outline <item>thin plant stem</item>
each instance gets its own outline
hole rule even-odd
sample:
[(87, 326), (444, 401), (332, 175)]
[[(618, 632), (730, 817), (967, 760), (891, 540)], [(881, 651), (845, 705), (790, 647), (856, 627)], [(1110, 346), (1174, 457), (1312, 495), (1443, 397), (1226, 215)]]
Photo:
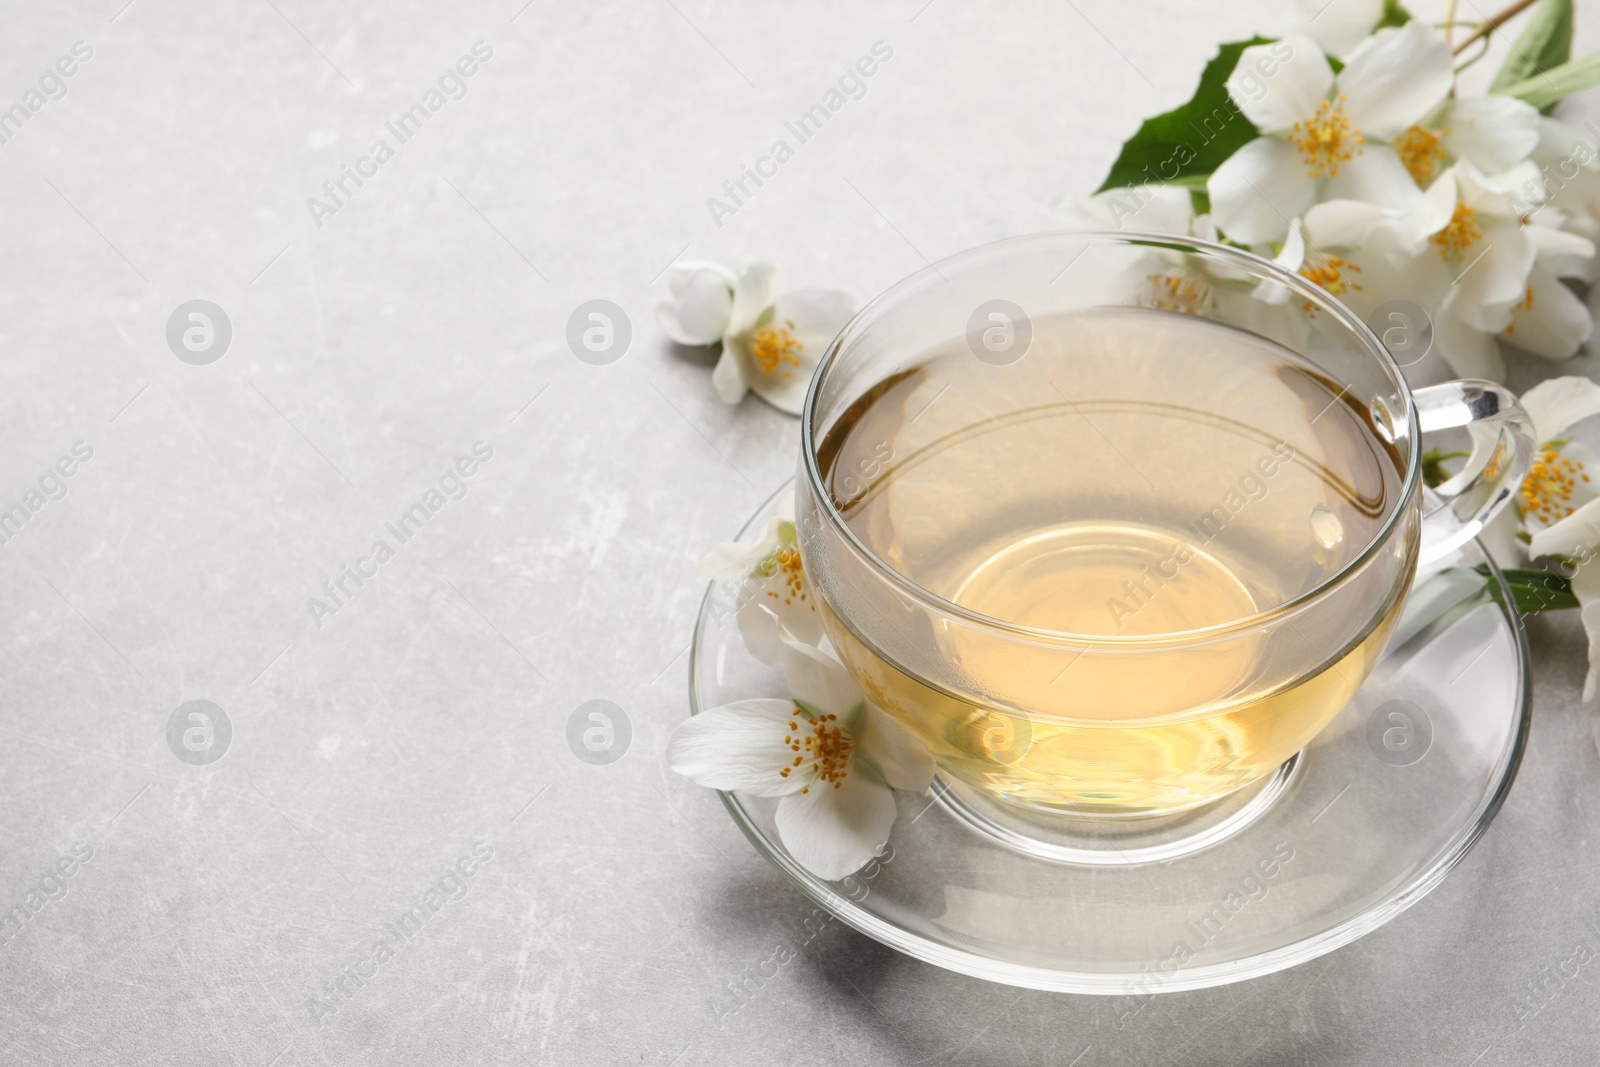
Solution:
[(1481, 46), (1476, 53), (1454, 68), (1454, 73), (1458, 75), (1485, 57), (1489, 50), (1489, 42), (1487, 38), (1480, 38), (1479, 42)]
[(1517, 0), (1510, 6), (1491, 16), (1479, 25), (1477, 29), (1454, 48), (1454, 53), (1459, 54), (1475, 41), (1488, 36), (1495, 30), (1533, 4), (1538, 0)]

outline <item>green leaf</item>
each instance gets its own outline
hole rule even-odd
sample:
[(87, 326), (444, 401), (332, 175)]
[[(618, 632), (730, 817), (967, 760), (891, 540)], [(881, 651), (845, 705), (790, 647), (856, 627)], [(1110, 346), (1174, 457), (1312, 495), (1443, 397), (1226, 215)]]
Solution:
[(1385, 0), (1382, 17), (1375, 28), (1393, 27), (1402, 26), (1414, 17), (1396, 0)]
[(1425, 452), (1421, 460), (1423, 482), (1434, 489), (1454, 475), (1442, 465), (1446, 460), (1471, 456), (1471, 451), (1454, 451), (1446, 453), (1436, 447)]
[(1200, 249), (1196, 246), (1175, 238), (1169, 241), (1142, 239), (1130, 239), (1127, 243), (1134, 246), (1147, 247), (1188, 255), (1200, 255)]
[[(1552, 572), (1538, 569), (1506, 569), (1501, 572), (1512, 592), (1517, 608), (1524, 614), (1534, 614), (1542, 611), (1579, 607), (1578, 601), (1572, 591), (1570, 580)], [(1487, 579), (1489, 573), (1487, 564), (1481, 564), (1473, 568)]]
[(1199, 185), (1238, 148), (1259, 136), (1259, 130), (1235, 107), (1224, 85), (1246, 47), (1273, 43), (1274, 39), (1258, 37), (1245, 41), (1225, 43), (1205, 67), (1193, 97), (1184, 105), (1146, 120), (1132, 138), (1126, 142), (1097, 193), (1115, 188), (1157, 184)]
[(1490, 91), (1498, 93), (1518, 83), (1559, 67), (1570, 60), (1574, 21), (1572, 0), (1543, 0), (1535, 9), (1526, 27), (1490, 86)]
[(1600, 52), (1559, 65), (1549, 70), (1497, 90), (1500, 94), (1518, 98), (1542, 110), (1552, 106), (1573, 93), (1600, 83)]

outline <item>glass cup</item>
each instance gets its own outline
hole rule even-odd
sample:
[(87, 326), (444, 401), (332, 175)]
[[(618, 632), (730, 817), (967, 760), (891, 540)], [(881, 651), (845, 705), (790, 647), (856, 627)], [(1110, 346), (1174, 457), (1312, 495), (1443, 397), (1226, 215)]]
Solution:
[[(811, 384), (804, 412), (795, 508), (802, 559), (832, 644), (869, 697), (928, 745), (943, 777), (1033, 809), (1107, 816), (1166, 814), (1200, 806), (1267, 776), (1300, 751), (1345, 705), (1379, 659), (1419, 565), (1440, 566), (1506, 503), (1527, 472), (1534, 444), (1530, 422), (1511, 394), (1489, 381), (1460, 381), (1413, 390), (1373, 330), (1321, 288), (1256, 255), (1195, 239), (1126, 232), (1060, 232), (1008, 240), (963, 253), (911, 276), (866, 306), (834, 340)], [(1419, 435), (1452, 428), (1472, 439), (1464, 469), (1433, 491), (1421, 486)]]

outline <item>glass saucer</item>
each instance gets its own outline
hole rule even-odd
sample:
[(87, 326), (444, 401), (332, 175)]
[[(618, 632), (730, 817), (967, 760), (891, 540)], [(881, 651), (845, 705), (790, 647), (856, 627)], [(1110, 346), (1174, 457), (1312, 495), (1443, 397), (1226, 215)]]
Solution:
[[(725, 806), (756, 849), (822, 907), (859, 931), (908, 955), (957, 972), (1017, 986), (1074, 993), (1135, 995), (1206, 987), (1256, 977), (1309, 961), (1378, 928), (1434, 888), (1488, 827), (1514, 780), (1529, 726), (1530, 690), (1524, 634), (1500, 572), (1474, 541), (1445, 568), (1418, 577), (1387, 653), (1350, 703), (1310, 746), (1265, 780), (1200, 810), (1162, 818), (1104, 819), (1027, 812), (954, 782), (937, 781), (926, 795), (897, 794), (900, 814), (880, 859), (840, 882), (823, 881), (795, 863), (777, 837), (771, 800), (723, 792)], [(697, 618), (689, 690), (693, 714), (742, 698), (784, 696), (783, 674), (746, 652), (734, 616), (737, 582), (712, 585)], [(741, 541), (757, 537), (780, 494), (773, 494), (740, 533)]]

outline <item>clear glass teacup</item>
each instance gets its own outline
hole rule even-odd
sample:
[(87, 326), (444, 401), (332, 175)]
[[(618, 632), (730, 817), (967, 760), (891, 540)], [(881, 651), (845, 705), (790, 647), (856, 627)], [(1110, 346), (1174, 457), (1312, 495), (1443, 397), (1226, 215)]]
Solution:
[[(796, 497), (801, 554), (833, 645), (871, 698), (925, 742), (945, 776), (1033, 808), (1110, 815), (1176, 812), (1206, 803), (1268, 775), (1305, 746), (1353, 696), (1381, 654), (1417, 570), (1473, 537), (1522, 482), (1532, 453), (1532, 428), (1513, 396), (1491, 382), (1463, 381), (1413, 390), (1374, 332), (1320, 287), (1253, 254), (1193, 239), (1124, 232), (1060, 232), (1004, 241), (956, 256), (908, 278), (865, 307), (836, 338), (815, 377), (805, 406)], [(1458, 426), (1475, 445), (1464, 469), (1423, 500), (1419, 434)]]

